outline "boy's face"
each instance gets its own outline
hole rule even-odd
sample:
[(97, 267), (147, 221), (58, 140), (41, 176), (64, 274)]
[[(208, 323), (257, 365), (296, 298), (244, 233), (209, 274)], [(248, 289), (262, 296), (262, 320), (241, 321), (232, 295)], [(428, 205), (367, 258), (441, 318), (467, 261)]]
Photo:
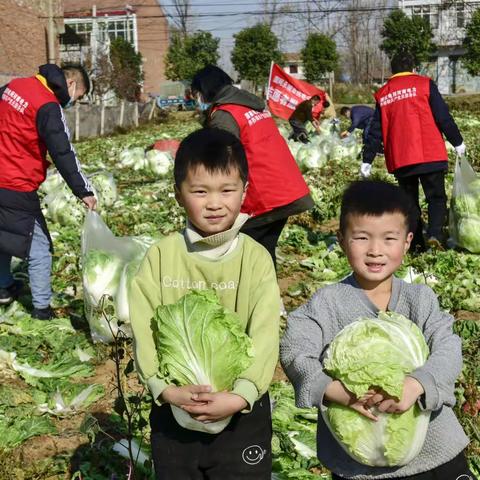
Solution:
[(194, 169), (189, 169), (186, 179), (181, 183), (180, 188), (176, 188), (176, 198), (179, 204), (184, 208), (189, 219), (202, 236), (207, 236), (228, 230), (234, 223), (238, 215), (245, 196), (245, 187), (239, 173), (238, 169), (232, 169), (227, 173), (219, 171), (209, 173), (202, 164)]
[(379, 216), (365, 215), (347, 215), (346, 228), (344, 234), (339, 233), (339, 241), (348, 259), (357, 280), (362, 288), (373, 288), (384, 282), (390, 282), (392, 276), (401, 264), (404, 256), (410, 245), (413, 235), (407, 231), (405, 218), (401, 213), (395, 212), (393, 213), (385, 213)]

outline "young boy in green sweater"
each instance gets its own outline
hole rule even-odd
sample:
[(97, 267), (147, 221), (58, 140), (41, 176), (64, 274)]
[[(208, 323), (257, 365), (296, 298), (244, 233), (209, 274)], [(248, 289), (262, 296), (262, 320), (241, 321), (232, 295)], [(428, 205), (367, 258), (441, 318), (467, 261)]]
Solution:
[[(185, 231), (165, 237), (151, 247), (132, 282), (130, 293), (130, 310), (136, 365), (140, 378), (148, 387), (154, 400), (150, 417), (153, 460), (157, 478), (163, 480), (232, 479), (271, 480), (271, 428), (270, 405), (267, 390), (272, 378), (278, 357), (280, 299), (274, 266), (268, 253), (260, 244), (238, 231), (249, 216), (239, 213), (247, 186), (248, 166), (243, 146), (235, 136), (223, 130), (204, 129), (193, 133), (183, 140), (176, 155), (174, 169), (176, 199), (186, 212), (187, 220)], [(232, 392), (212, 392), (210, 385), (189, 385), (180, 387), (168, 383), (159, 372), (158, 359), (149, 322), (157, 305), (173, 304), (191, 289), (214, 288), (223, 306), (237, 313), (242, 327), (252, 340), (254, 349), (254, 362), (234, 383)], [(231, 421), (221, 433), (213, 434), (190, 430), (179, 425), (173, 416), (170, 405), (178, 406), (199, 422), (213, 422), (232, 416)]]

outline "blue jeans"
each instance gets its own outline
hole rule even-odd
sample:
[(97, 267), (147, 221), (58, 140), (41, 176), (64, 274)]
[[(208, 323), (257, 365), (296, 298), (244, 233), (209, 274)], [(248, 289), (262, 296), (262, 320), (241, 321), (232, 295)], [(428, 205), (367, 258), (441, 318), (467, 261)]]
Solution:
[[(50, 244), (48, 239), (38, 222), (36, 221), (34, 227), (31, 246), (28, 261), (28, 272), (33, 306), (36, 308), (45, 308), (49, 306), (52, 297), (51, 284), (51, 275), (52, 257), (50, 251)], [(6, 288), (12, 285), (14, 281), (11, 271), (11, 255), (0, 253), (0, 288)]]

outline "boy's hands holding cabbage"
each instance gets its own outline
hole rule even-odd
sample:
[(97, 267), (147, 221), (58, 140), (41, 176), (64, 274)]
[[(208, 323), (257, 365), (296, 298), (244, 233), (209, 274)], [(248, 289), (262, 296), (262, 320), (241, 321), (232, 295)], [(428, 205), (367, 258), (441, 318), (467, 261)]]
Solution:
[(368, 396), (363, 403), (369, 408), (373, 406), (376, 406), (380, 412), (393, 413), (402, 413), (410, 409), (424, 392), (423, 386), (414, 378), (406, 375), (403, 386), (402, 395), (400, 400), (387, 394), (381, 390), (372, 389), (366, 393), (372, 396)]
[(376, 406), (379, 412), (392, 413), (402, 413), (410, 409), (424, 392), (422, 385), (414, 377), (406, 376), (403, 385), (402, 396), (400, 400), (395, 397), (389, 395), (380, 389), (371, 388), (361, 398), (357, 398), (353, 393), (346, 389), (342, 382), (338, 380), (332, 381), (328, 386), (325, 392), (325, 400), (349, 407), (366, 417), (376, 422), (377, 418), (370, 410), (371, 407)]
[(198, 394), (198, 401), (194, 404), (189, 404), (181, 405), (181, 408), (190, 414), (195, 419), (205, 423), (217, 421), (231, 416), (247, 407), (247, 402), (240, 396), (231, 392), (223, 391), (224, 392), (208, 393), (202, 393)]
[(160, 399), (164, 402), (182, 408), (183, 406), (194, 405), (206, 405), (205, 401), (199, 399), (200, 395), (211, 391), (211, 385), (191, 385), (179, 386), (169, 385), (162, 393)]
[(211, 386), (207, 385), (190, 385), (180, 386), (169, 385), (163, 392), (161, 396), (162, 401), (178, 407), (190, 414), (191, 417), (198, 421), (206, 423), (220, 420), (228, 417), (247, 407), (247, 403), (241, 396), (226, 391), (222, 392), (211, 393)]

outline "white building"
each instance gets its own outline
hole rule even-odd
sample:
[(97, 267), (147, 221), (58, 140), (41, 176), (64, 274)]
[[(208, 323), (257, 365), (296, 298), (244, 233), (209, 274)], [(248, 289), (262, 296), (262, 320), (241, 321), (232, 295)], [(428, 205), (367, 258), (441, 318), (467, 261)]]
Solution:
[(462, 42), (465, 35), (465, 27), (469, 22), (474, 11), (480, 7), (480, 0), (399, 0), (399, 6), (409, 16), (416, 15), (421, 16), (429, 22), (434, 34), (434, 41), (438, 47), (434, 61), (426, 65), (424, 72), (430, 76), (437, 82), (440, 92), (445, 94), (453, 93), (480, 92), (480, 78), (470, 76), (463, 67), (461, 63), (461, 56), (464, 52)]
[(304, 71), (303, 62), (302, 62), (300, 53), (285, 53), (284, 56), (285, 60), (283, 70), (288, 74), (294, 78), (301, 80), (305, 80)]

